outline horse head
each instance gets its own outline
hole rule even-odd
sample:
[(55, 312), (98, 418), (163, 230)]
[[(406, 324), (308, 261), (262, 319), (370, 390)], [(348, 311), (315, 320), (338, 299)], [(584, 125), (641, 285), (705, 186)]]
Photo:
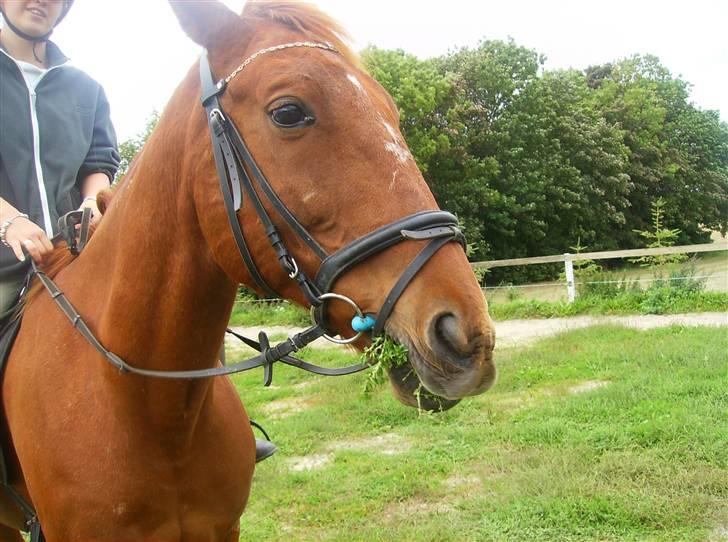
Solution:
[[(237, 127), (256, 164), (243, 166), (253, 178), (258, 167), (283, 205), (284, 212), (262, 194), (262, 188), (255, 188), (301, 275), (319, 277), (328, 257), (375, 232), (399, 224), (409, 228), (408, 216), (436, 216), (425, 212), (439, 209), (400, 132), (397, 107), (384, 88), (368, 75), (345, 42), (346, 33), (330, 18), (308, 5), (297, 2), (250, 1), (239, 16), (220, 3), (171, 0), (171, 5), (187, 35), (204, 48), (212, 73), (226, 80), (218, 97), (226, 118)], [(495, 334), (486, 303), (462, 247), (453, 237), (440, 244), (402, 291), (386, 321), (379, 322), (387, 333), (409, 349), (409, 364), (389, 374), (397, 397), (406, 404), (417, 405), (414, 395), (421, 382), (429, 392), (424, 399), (446, 398), (432, 409), (449, 408), (462, 397), (482, 393), (492, 385), (496, 374), (492, 359)], [(245, 243), (262, 281), (245, 265), (230, 228), (209, 142), (208, 121), (198, 101), (188, 104), (187, 137), (206, 148), (195, 155), (200, 160), (183, 157), (183, 176), (194, 179), (193, 193), (200, 226), (213, 259), (233, 282), (243, 283), (262, 293), (267, 288), (304, 306), (312, 302), (279, 264), (280, 256), (270, 244), (250, 194), (242, 190), (240, 210), (234, 215), (244, 233)], [(413, 236), (382, 247), (331, 274), (330, 290), (351, 299), (366, 314), (379, 315), (394, 285), (437, 233), (427, 226), (424, 240)], [(335, 300), (325, 303), (324, 314), (328, 328), (344, 336), (351, 336), (352, 308), (347, 304)], [(296, 232), (285, 212), (303, 227), (304, 233)], [(369, 342), (361, 337), (354, 345), (361, 349)]]

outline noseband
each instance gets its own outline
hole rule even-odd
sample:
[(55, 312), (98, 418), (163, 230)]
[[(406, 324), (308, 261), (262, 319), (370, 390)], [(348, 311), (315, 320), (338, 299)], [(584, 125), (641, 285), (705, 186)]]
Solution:
[[(453, 241), (464, 245), (465, 241), (455, 216), (445, 211), (422, 211), (399, 219), (353, 241), (332, 254), (328, 254), (282, 202), (255, 161), (236, 126), (225, 112), (220, 101), (230, 81), (259, 56), (290, 48), (306, 47), (339, 54), (331, 45), (317, 42), (293, 42), (263, 49), (250, 56), (225, 79), (215, 82), (205, 51), (200, 59), (200, 72), (202, 91), (202, 104), (206, 112), (213, 148), (213, 152), (228, 220), (240, 256), (258, 289), (275, 299), (279, 296), (261, 274), (247, 245), (237, 214), (242, 209), (244, 197), (248, 198), (260, 221), (282, 269), (296, 283), (311, 306), (313, 326), (271, 348), (267, 335), (261, 332), (257, 342), (227, 330), (246, 344), (260, 351), (260, 355), (232, 365), (203, 370), (187, 371), (155, 371), (134, 367), (103, 347), (65, 296), (47, 276), (33, 265), (38, 277), (66, 315), (89, 343), (120, 371), (160, 378), (203, 378), (234, 373), (262, 366), (265, 370), (264, 384), (269, 385), (272, 378), (272, 364), (278, 361), (319, 374), (330, 376), (348, 374), (368, 368), (366, 363), (335, 369), (315, 366), (290, 355), (320, 337), (342, 344), (352, 343), (369, 330), (373, 336), (380, 335), (399, 298), (416, 275), (440, 248)], [(342, 275), (369, 258), (403, 241), (429, 241), (402, 273), (390, 291), (375, 319), (371, 318), (369, 324), (354, 326), (356, 333), (352, 338), (336, 339), (327, 321), (326, 303), (330, 300), (338, 300), (349, 304), (358, 318), (367, 317), (354, 301), (333, 291), (334, 284)], [(256, 185), (273, 209), (313, 253), (322, 261), (314, 279), (306, 275), (284, 243), (259, 194)]]

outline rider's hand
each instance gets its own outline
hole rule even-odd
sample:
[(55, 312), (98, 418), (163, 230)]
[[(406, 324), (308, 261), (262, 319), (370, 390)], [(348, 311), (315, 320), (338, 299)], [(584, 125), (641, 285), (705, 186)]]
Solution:
[(101, 219), (102, 215), (98, 208), (96, 199), (94, 197), (93, 199), (89, 197), (84, 199), (79, 209), (81, 210), (85, 208), (91, 209), (92, 213), (91, 221), (91, 225), (97, 225)]
[(18, 260), (23, 261), (26, 259), (22, 249), (24, 247), (36, 263), (41, 264), (44, 257), (50, 253), (54, 248), (45, 231), (33, 222), (28, 219), (21, 217), (17, 217), (8, 227), (5, 234), (5, 239), (10, 246)]

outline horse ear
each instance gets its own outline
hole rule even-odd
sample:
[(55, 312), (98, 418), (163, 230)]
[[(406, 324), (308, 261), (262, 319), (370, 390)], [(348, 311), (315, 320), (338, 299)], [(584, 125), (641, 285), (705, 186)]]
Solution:
[(215, 44), (221, 41), (227, 36), (229, 31), (241, 24), (241, 20), (239, 16), (220, 2), (207, 0), (202, 1), (178, 0), (168, 0), (183, 29), (188, 36), (198, 44), (208, 49), (213, 48)]

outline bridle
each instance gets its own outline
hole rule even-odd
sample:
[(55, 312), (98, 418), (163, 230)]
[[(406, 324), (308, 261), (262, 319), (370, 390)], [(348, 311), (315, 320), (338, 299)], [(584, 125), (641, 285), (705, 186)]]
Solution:
[[(262, 276), (247, 245), (237, 214), (241, 210), (244, 197), (248, 198), (260, 221), (282, 269), (296, 283), (311, 306), (313, 326), (275, 346), (271, 346), (267, 335), (262, 331), (257, 342), (226, 330), (261, 353), (257, 356), (232, 365), (193, 371), (157, 371), (133, 367), (115, 354), (106, 350), (57, 286), (33, 264), (37, 276), (75, 327), (93, 347), (122, 372), (161, 378), (203, 378), (230, 374), (262, 366), (265, 370), (264, 383), (269, 386), (272, 378), (272, 364), (279, 361), (322, 375), (333, 376), (353, 373), (369, 367), (365, 363), (334, 369), (312, 365), (291, 355), (320, 337), (342, 344), (352, 343), (369, 330), (373, 336), (380, 335), (397, 301), (415, 276), (439, 249), (453, 241), (464, 244), (464, 238), (455, 216), (445, 211), (422, 211), (399, 219), (355, 240), (332, 254), (328, 254), (282, 202), (253, 158), (236, 126), (225, 112), (220, 101), (229, 83), (253, 61), (262, 55), (290, 48), (305, 47), (339, 54), (330, 44), (315, 42), (292, 42), (260, 50), (249, 57), (225, 79), (215, 82), (206, 51), (201, 55), (200, 66), (202, 103), (207, 116), (215, 161), (227, 216), (238, 251), (256, 286), (271, 297), (279, 297)], [(340, 276), (360, 263), (390, 247), (408, 240), (429, 241), (406, 268), (392, 288), (375, 319), (363, 313), (354, 301), (333, 291), (333, 286)], [(264, 205), (256, 186), (275, 211), (312, 252), (322, 261), (314, 279), (309, 278), (299, 266), (287, 247)], [(356, 333), (352, 338), (336, 339), (327, 322), (326, 303), (334, 299), (348, 303), (356, 314), (357, 323), (352, 325)]]

